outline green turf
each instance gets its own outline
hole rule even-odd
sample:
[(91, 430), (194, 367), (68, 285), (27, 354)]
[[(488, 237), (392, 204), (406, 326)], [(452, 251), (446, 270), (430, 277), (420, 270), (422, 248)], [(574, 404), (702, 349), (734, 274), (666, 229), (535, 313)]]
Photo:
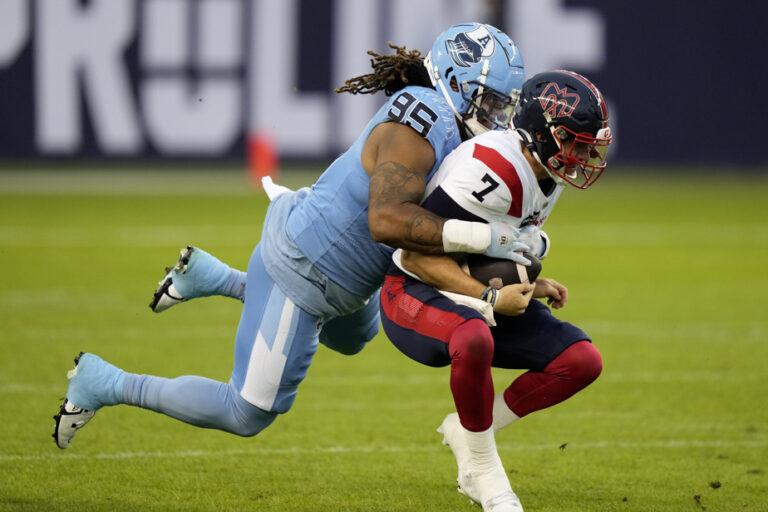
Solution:
[[(345, 357), (321, 348), (291, 412), (257, 437), (248, 439), (191, 427), (154, 413), (123, 406), (102, 410), (65, 452), (57, 449), (51, 438), (53, 416), (66, 389), (65, 374), (79, 350), (92, 351), (130, 371), (163, 375), (199, 374), (225, 381), (229, 376), (240, 304), (226, 299), (201, 299), (155, 316), (147, 307), (153, 288), (184, 243), (196, 244), (243, 268), (258, 237), (267, 201), (236, 174), (122, 173), (107, 176), (90, 173), (0, 173), (0, 460), (0, 511), (58, 510), (241, 511), (480, 511), (455, 491), (453, 458), (434, 430), (452, 406), (446, 369), (427, 369), (404, 357), (381, 335), (359, 356)], [(593, 385), (563, 404), (534, 414), (497, 434), (500, 454), (527, 511), (768, 511), (768, 236), (767, 181), (756, 176), (735, 178), (725, 170), (692, 180), (696, 173), (628, 178), (630, 173), (606, 175), (591, 191), (567, 191), (547, 226), (554, 245), (543, 272), (569, 286), (571, 301), (559, 314), (589, 331), (604, 357), (604, 373)], [(494, 372), (500, 390), (517, 372)]]

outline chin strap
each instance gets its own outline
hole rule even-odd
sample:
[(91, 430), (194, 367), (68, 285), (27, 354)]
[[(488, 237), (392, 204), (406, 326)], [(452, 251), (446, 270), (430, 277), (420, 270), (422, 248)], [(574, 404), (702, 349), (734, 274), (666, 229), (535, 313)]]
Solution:
[[(438, 71), (437, 67), (432, 65), (431, 58), (431, 50), (424, 60), (424, 65), (428, 72), (432, 86), (439, 90), (455, 115), (458, 124), (463, 127), (469, 134), (470, 138), (489, 130), (478, 122), (474, 114), (470, 119), (465, 120), (457, 110), (451, 99), (450, 95)], [(484, 63), (481, 78), (480, 80), (482, 84), (480, 90), (481, 93), (484, 85), (490, 62), (487, 59)]]
[(483, 125), (473, 116), (468, 119), (463, 119), (463, 123), (466, 129), (469, 133), (471, 137), (487, 132), (489, 129)]
[(562, 184), (566, 183), (562, 178), (552, 171), (549, 165), (542, 162), (539, 154), (533, 141), (533, 138), (529, 132), (521, 128), (515, 128), (515, 132), (519, 135), (527, 149), (528, 149), (538, 163), (542, 165), (550, 177), (558, 184)]
[(436, 66), (433, 66), (431, 60), (431, 50), (424, 60), (424, 65), (428, 72), (432, 85), (441, 92), (444, 98), (457, 118), (457, 122), (462, 122), (462, 118), (457, 111), (444, 84)]
[(540, 159), (535, 145), (532, 137), (527, 131), (521, 128), (515, 128), (515, 132), (519, 135), (522, 140), (524, 144), (538, 162), (542, 163)]
[[(490, 130), (477, 119), (477, 111), (480, 105), (476, 105), (472, 102), (471, 104), (473, 109), (472, 116), (468, 119), (464, 120), (464, 123), (471, 134), (473, 136), (489, 131)], [(481, 98), (484, 91), (487, 76), (489, 69), (490, 61), (485, 59), (479, 81), (480, 84), (474, 97), (475, 98)]]

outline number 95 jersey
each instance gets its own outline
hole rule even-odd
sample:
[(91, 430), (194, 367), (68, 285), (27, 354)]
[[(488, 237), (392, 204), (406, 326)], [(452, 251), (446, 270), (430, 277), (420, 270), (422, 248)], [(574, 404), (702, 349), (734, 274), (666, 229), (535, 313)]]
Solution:
[(464, 142), (445, 158), (438, 170), (428, 182), (422, 206), (440, 216), (468, 221), (503, 222), (519, 228), (530, 225), (540, 227), (545, 221), (564, 188), (548, 178), (546, 186), (548, 194), (543, 192), (532, 169), (523, 155), (520, 138), (514, 130), (487, 132)]
[(408, 86), (395, 93), (377, 112), (350, 148), (333, 162), (312, 187), (310, 194), (295, 207), (287, 221), (287, 232), (301, 251), (313, 265), (346, 290), (361, 297), (368, 297), (380, 287), (391, 260), (392, 248), (375, 242), (371, 236), (368, 223), (368, 196), (370, 180), (363, 167), (361, 159), (362, 150), (371, 131), (381, 123), (394, 122), (409, 126), (430, 143), (435, 153), (435, 163), (427, 176), (427, 180), (435, 173), (445, 156), (461, 143), (459, 131), (453, 112), (439, 93), (433, 89), (417, 86)]

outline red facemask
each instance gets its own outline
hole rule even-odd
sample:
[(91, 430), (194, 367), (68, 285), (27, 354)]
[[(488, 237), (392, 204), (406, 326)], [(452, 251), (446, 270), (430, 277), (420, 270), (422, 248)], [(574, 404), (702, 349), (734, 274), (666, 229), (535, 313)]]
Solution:
[[(600, 129), (594, 137), (588, 133), (577, 133), (564, 126), (551, 127), (553, 138), (560, 148), (560, 152), (547, 160), (546, 164), (552, 174), (561, 180), (579, 189), (585, 189), (592, 185), (601, 175), (607, 164), (605, 160), (608, 148), (612, 140), (611, 130), (607, 127)], [(573, 142), (565, 154), (563, 141), (573, 137)]]

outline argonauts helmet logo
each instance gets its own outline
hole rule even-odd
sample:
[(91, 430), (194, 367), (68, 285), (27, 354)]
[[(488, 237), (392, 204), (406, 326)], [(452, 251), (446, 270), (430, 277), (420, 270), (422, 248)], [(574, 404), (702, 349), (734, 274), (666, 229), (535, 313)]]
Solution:
[(446, 48), (453, 61), (458, 65), (464, 67), (468, 67), (479, 62), (483, 58), (489, 57), (494, 53), (495, 47), (495, 43), (493, 37), (485, 26), (482, 25), (472, 31), (458, 33), (454, 39), (448, 39), (446, 42)]
[(550, 118), (569, 117), (577, 106), (580, 100), (580, 96), (576, 93), (569, 93), (566, 87), (560, 88), (556, 83), (551, 82), (543, 90), (538, 99), (545, 114), (549, 115)]

